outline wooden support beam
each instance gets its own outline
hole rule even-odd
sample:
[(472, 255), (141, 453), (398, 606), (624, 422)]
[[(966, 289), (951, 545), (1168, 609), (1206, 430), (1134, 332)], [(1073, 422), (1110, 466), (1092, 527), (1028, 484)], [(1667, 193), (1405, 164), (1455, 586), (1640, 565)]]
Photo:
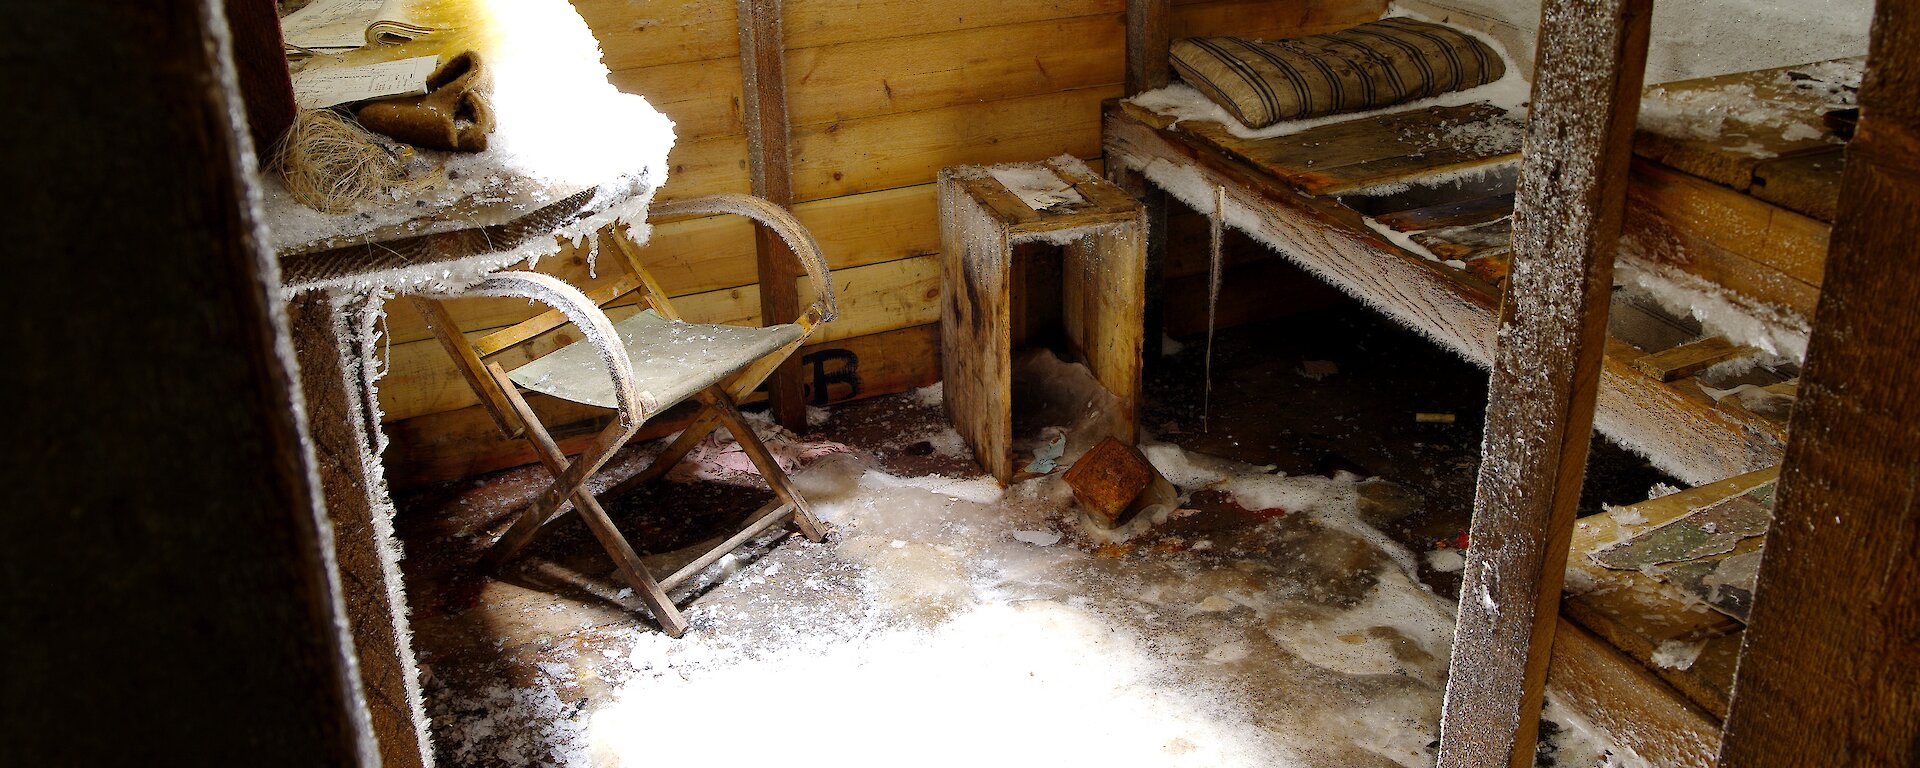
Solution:
[(1485, 438), (1442, 723), (1439, 767), (1533, 766), (1538, 721), (1570, 538), (1590, 441), (1604, 350), (1613, 261), (1625, 202), (1625, 182), (1647, 48), (1651, 0), (1550, 0), (1543, 9), (1537, 69), (1513, 227), (1513, 266), (1493, 363)]
[(1913, 244), (1920, 235), (1920, 56), (1920, 2), (1882, 0), (1877, 7), (1856, 135), (1849, 147), (1822, 294), (1792, 417), (1790, 439), (1719, 758), (1725, 766), (1825, 765), (1893, 766), (1920, 763), (1920, 540), (1920, 381), (1911, 357), (1920, 344), (1920, 317), (1908, 303), (1920, 290), (1920, 261), (1914, 260)]
[(1126, 14), (1126, 92), (1129, 96), (1168, 85), (1170, 78), (1169, 56), (1171, 37), (1170, 9), (1171, 0), (1128, 0)]
[[(739, 34), (750, 171), (753, 193), (791, 210), (794, 200), (792, 178), (790, 128), (784, 70), (785, 53), (781, 0), (737, 0)], [(756, 245), (762, 321), (783, 322), (799, 315), (798, 263), (781, 238), (764, 227), (757, 227)], [(790, 359), (777, 368), (767, 382), (771, 412), (777, 422), (790, 429), (804, 430), (806, 422), (799, 361)]]

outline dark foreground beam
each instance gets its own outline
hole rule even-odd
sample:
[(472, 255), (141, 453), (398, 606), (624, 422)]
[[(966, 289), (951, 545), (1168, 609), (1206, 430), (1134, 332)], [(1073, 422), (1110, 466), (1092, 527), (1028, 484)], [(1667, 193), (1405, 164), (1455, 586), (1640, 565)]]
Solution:
[(328, 565), (330, 550), (314, 490), (272, 264), (261, 243), (249, 195), (251, 154), (218, 0), (147, 3), (5, 1), (0, 41), (0, 98), (10, 116), (0, 123), (0, 182), (8, 192), (8, 278), (4, 304), (12, 353), (0, 390), (11, 415), (0, 476), (6, 499), (0, 551), (0, 624), (6, 635), (6, 673), (0, 676), (0, 737), (9, 765), (357, 765), (375, 760)]
[(1604, 351), (1614, 254), (1621, 228), (1627, 170), (1645, 61), (1651, 0), (1549, 0), (1543, 9), (1538, 62), (1514, 217), (1512, 274), (1501, 314), (1471, 535), (1442, 719), (1439, 765), (1445, 768), (1533, 765), (1538, 722), (1572, 528), (1586, 464)]
[(1874, 22), (1859, 127), (1850, 145), (1820, 301), (1795, 409), (1776, 503), (1721, 749), (1721, 764), (1729, 766), (1920, 766), (1920, 366), (1920, 315), (1912, 304), (1920, 289), (1920, 107), (1920, 2), (1880, 0)]

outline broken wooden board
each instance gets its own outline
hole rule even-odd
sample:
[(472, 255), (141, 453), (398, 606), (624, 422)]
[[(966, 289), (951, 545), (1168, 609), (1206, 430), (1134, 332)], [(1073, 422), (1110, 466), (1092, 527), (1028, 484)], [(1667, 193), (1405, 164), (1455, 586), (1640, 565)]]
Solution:
[[(1235, 137), (1217, 122), (1185, 121), (1179, 128), (1215, 146), (1228, 147), (1275, 178), (1283, 180), (1299, 192), (1315, 195), (1333, 195), (1455, 171), (1514, 161), (1520, 149), (1520, 123), (1503, 110), (1486, 102), (1452, 107), (1435, 107), (1341, 122), (1270, 139), (1252, 140)], [(1457, 140), (1453, 137), (1470, 134), (1491, 139)]]
[[(1776, 466), (1581, 519), (1575, 526), (1568, 565), (1568, 594), (1562, 606), (1567, 616), (1620, 650), (1718, 719), (1725, 716), (1741, 640), (1739, 623), (1704, 606), (1685, 589), (1661, 581), (1637, 570), (1617, 570), (1594, 561), (1589, 555), (1664, 526), (1701, 508), (1763, 488), (1771, 488), (1779, 474)], [(1657, 663), (1654, 656), (1664, 648), (1670, 653), (1700, 643), (1698, 654), (1685, 668)]]
[(1633, 367), (1663, 382), (1670, 382), (1697, 374), (1717, 364), (1749, 356), (1758, 350), (1734, 344), (1722, 337), (1712, 336), (1683, 344), (1653, 353), (1633, 361)]
[[(1828, 153), (1843, 141), (1832, 133), (1823, 116), (1829, 109), (1853, 107), (1863, 59), (1857, 58), (1745, 72), (1663, 84), (1646, 89), (1635, 154), (1741, 192), (1753, 187), (1758, 167), (1776, 159)], [(1817, 188), (1836, 184), (1841, 171), (1837, 163), (1820, 172), (1833, 178), (1816, 182), (1812, 177), (1779, 175), (1769, 182), (1770, 193), (1783, 200), (1816, 199), (1827, 193)]]
[(1765, 535), (1770, 520), (1773, 484), (1767, 483), (1736, 496), (1715, 501), (1623, 542), (1593, 552), (1589, 555), (1597, 564), (1614, 569), (1645, 572), (1664, 564), (1699, 560), (1713, 556), (1730, 554), (1744, 540)]

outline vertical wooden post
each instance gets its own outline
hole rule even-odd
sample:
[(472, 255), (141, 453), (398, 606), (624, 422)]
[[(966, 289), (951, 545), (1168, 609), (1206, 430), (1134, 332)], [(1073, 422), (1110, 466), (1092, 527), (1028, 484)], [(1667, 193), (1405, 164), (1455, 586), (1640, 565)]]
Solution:
[(1613, 263), (1624, 208), (1626, 174), (1644, 69), (1651, 0), (1548, 0), (1543, 10), (1537, 68), (1513, 226), (1513, 270), (1500, 324), (1468, 555), (1442, 719), (1440, 767), (1533, 766), (1538, 720), (1571, 532), (1587, 458), (1602, 356)]
[[(737, 0), (737, 9), (752, 190), (757, 195), (788, 209), (793, 205), (789, 117), (787, 108), (781, 0)], [(787, 322), (799, 316), (797, 278), (801, 275), (795, 259), (779, 236), (760, 226), (756, 231), (759, 282), (763, 323)], [(806, 418), (799, 361), (792, 357), (780, 365), (767, 381), (771, 412), (776, 421), (789, 429), (804, 430)]]
[[(1165, 234), (1168, 221), (1169, 203), (1165, 192), (1147, 181), (1142, 175), (1116, 163), (1108, 163), (1107, 176), (1128, 193), (1141, 201), (1145, 212), (1145, 258), (1143, 324), (1142, 333), (1146, 350), (1158, 350), (1162, 333), (1162, 306), (1160, 301), (1167, 244)], [(1165, 86), (1170, 82), (1170, 0), (1128, 0), (1126, 10), (1126, 55), (1125, 88), (1128, 96)], [(1159, 353), (1144, 353), (1143, 365), (1155, 365), (1160, 357)]]
[(1169, 56), (1170, 45), (1169, 0), (1128, 0), (1126, 10), (1126, 91), (1129, 96), (1167, 85), (1170, 77)]
[(1914, 258), (1920, 227), (1920, 2), (1879, 0), (1874, 24), (1857, 133), (1848, 147), (1836, 222), (1769, 533), (1720, 752), (1722, 766), (1888, 766), (1920, 764), (1920, 377), (1913, 356), (1920, 347), (1920, 318), (1909, 302), (1920, 293), (1920, 261)]

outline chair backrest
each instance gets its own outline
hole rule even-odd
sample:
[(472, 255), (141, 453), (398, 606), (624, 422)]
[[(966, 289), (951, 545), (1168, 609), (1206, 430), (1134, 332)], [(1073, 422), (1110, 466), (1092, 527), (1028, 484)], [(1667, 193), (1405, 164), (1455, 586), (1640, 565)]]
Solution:
[[(736, 192), (658, 203), (649, 214), (652, 219), (728, 214), (745, 216), (780, 237), (802, 267), (814, 290), (814, 302), (793, 322), (802, 326), (808, 336), (816, 324), (831, 321), (837, 313), (837, 301), (826, 263), (814, 238), (789, 212), (761, 198)], [(616, 225), (613, 231), (596, 235), (613, 243), (628, 274), (586, 294), (597, 306), (605, 307), (638, 290), (640, 303), (671, 321), (681, 318), (640, 257), (641, 247), (634, 242), (625, 225)], [(473, 341), (472, 347), (483, 360), (537, 338), (567, 322), (565, 314), (554, 309)], [(530, 354), (529, 361), (554, 350), (545, 350)], [(766, 319), (769, 323), (783, 320)]]

